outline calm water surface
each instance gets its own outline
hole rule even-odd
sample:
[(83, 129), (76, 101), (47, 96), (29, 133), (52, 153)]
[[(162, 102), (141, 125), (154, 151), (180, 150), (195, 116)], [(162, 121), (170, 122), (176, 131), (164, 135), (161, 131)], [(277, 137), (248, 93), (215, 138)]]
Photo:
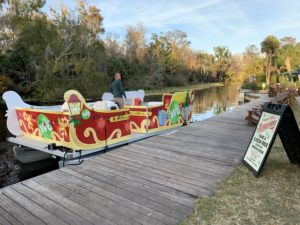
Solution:
[[(6, 105), (0, 104), (0, 143), (1, 141), (0, 150), (0, 188), (41, 174), (58, 168), (58, 165), (56, 161), (51, 159), (29, 164), (24, 165), (15, 160), (13, 156), (12, 145), (5, 141), (9, 135), (6, 126), (6, 118), (4, 117), (6, 109)], [(193, 113), (199, 114), (198, 115), (197, 119), (202, 120), (232, 109), (238, 104), (238, 100), (240, 85), (229, 85), (222, 87), (216, 87), (204, 90), (199, 90), (195, 92), (195, 97), (193, 107)], [(160, 95), (153, 96), (147, 96), (144, 101), (160, 101), (162, 96)]]

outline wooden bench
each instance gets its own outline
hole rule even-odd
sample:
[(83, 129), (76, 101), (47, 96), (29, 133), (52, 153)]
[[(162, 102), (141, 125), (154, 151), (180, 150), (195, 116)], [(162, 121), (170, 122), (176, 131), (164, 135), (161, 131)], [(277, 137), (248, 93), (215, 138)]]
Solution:
[(246, 120), (248, 121), (248, 125), (251, 126), (257, 124), (259, 120), (260, 116), (262, 112), (262, 107), (260, 106), (256, 106), (251, 109), (247, 110), (248, 114), (245, 119)]
[[(275, 94), (276, 95), (272, 98), (271, 102), (275, 104), (285, 104), (292, 105), (295, 103), (296, 99), (296, 90), (293, 90), (289, 89), (283, 92), (281, 92), (280, 87), (277, 91), (273, 89), (271, 95)], [(259, 105), (247, 110), (248, 113), (246, 117), (245, 116), (245, 120), (247, 120), (249, 126), (251, 126), (257, 124), (262, 113), (262, 105)]]

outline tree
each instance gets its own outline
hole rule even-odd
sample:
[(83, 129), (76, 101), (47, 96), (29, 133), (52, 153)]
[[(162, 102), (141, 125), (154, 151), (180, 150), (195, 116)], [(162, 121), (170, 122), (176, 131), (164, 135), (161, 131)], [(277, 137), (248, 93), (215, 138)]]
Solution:
[(143, 63), (144, 61), (146, 45), (145, 34), (145, 29), (143, 24), (142, 23), (138, 23), (136, 27), (132, 26), (128, 26), (126, 35), (125, 40), (126, 56), (131, 64), (134, 60), (138, 60), (138, 62)]
[(274, 58), (275, 54), (278, 50), (280, 46), (280, 42), (275, 36), (271, 35), (267, 37), (266, 37), (262, 43), (261, 44), (261, 52), (266, 54), (266, 84), (268, 87), (270, 83), (271, 69), (272, 63), (274, 63)]
[(295, 57), (296, 50), (295, 45), (296, 47), (296, 39), (292, 37), (285, 37), (280, 40), (281, 41), (281, 45), (280, 54), (281, 58), (284, 62), (286, 69), (290, 77), (290, 80), (292, 80), (292, 61)]
[(228, 59), (228, 67), (227, 71), (226, 71), (229, 78), (229, 81), (234, 82), (239, 82), (243, 81), (244, 77), (245, 77), (243, 67), (243, 56), (239, 54), (236, 54), (232, 56)]
[(254, 71), (255, 71), (254, 64), (255, 59), (259, 56), (259, 50), (256, 45), (248, 45), (243, 55), (244, 57), (245, 62), (247, 65), (247, 74), (248, 76), (253, 75)]
[(229, 60), (231, 57), (231, 53), (227, 46), (218, 46), (213, 48), (214, 50), (214, 57), (215, 63), (217, 70), (217, 77), (219, 81), (223, 81), (226, 75), (226, 71), (228, 70), (229, 64)]
[(211, 54), (206, 52), (200, 51), (202, 52), (196, 52), (194, 56), (197, 62), (198, 76), (198, 81), (205, 82), (209, 82), (214, 81), (214, 80), (216, 77), (216, 69), (214, 65), (214, 56)]
[(84, 6), (88, 5), (87, 2), (86, 0), (77, 0), (78, 20), (79, 25), (81, 26), (81, 30), (84, 31), (85, 29), (86, 37), (85, 36), (86, 40), (90, 45), (97, 37), (105, 32), (105, 30), (103, 26), (103, 17), (101, 14), (101, 10), (94, 6), (88, 6), (86, 10), (86, 7)]

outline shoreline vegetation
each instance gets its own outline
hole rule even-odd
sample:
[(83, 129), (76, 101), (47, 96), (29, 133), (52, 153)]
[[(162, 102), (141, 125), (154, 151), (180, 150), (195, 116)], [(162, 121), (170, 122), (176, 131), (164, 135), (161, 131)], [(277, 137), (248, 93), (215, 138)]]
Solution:
[[(300, 178), (299, 167), (290, 163), (281, 142), (279, 137), (277, 136), (265, 166), (260, 177), (256, 179), (249, 170), (244, 165), (240, 164), (231, 175), (221, 182), (218, 190), (211, 196), (207, 198), (198, 198), (196, 201), (196, 207), (194, 211), (181, 225), (228, 225), (241, 224), (245, 225), (249, 224), (280, 225), (286, 224), (293, 225), (298, 225), (300, 220)], [(300, 125), (300, 100), (298, 104), (292, 107), (299, 127)]]

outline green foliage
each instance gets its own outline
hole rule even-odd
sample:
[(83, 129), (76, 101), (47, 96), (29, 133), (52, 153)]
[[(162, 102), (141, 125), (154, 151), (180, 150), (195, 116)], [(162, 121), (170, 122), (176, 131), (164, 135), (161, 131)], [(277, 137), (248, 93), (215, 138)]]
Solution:
[(8, 77), (4, 75), (0, 75), (0, 94), (2, 95), (5, 91), (13, 89), (14, 85), (13, 81)]
[[(62, 12), (59, 13), (53, 10), (54, 19), (50, 19), (39, 10), (46, 2), (39, 0), (32, 0), (28, 1), (13, 1), (11, 8), (11, 14), (5, 15), (11, 18), (9, 21), (2, 29), (9, 27), (16, 36), (15, 41), (10, 46), (6, 45), (5, 52), (1, 55), (5, 60), (5, 66), (1, 68), (1, 72), (7, 74), (17, 85), (17, 91), (24, 95), (39, 97), (45, 99), (51, 99), (62, 98), (64, 92), (69, 89), (78, 89), (85, 97), (100, 97), (100, 93), (106, 90), (107, 84), (107, 77), (105, 69), (101, 65), (101, 58), (104, 53), (104, 47), (99, 37), (104, 31), (102, 24), (103, 17), (101, 15), (99, 10), (94, 7), (89, 7), (86, 9), (83, 1), (78, 1), (77, 15), (73, 18), (66, 9), (62, 8)], [(3, 42), (9, 43), (8, 39)]]
[(267, 36), (261, 44), (261, 52), (263, 53), (267, 53), (268, 55), (272, 55), (278, 50), (280, 46), (280, 42), (275, 36), (271, 35), (269, 36)]
[(218, 80), (220, 80), (224, 81), (224, 78), (227, 77), (228, 74), (225, 72), (229, 70), (230, 64), (229, 66), (229, 61), (231, 57), (231, 53), (229, 49), (227, 47), (223, 46), (218, 46), (213, 48), (215, 53), (214, 55), (214, 59), (217, 69), (217, 74)]
[(293, 88), (293, 89), (297, 87), (298, 82), (288, 81), (290, 80), (284, 80), (281, 84), (283, 87), (288, 88)]
[(278, 82), (281, 83), (285, 81), (286, 80), (284, 75), (280, 75), (278, 78)]
[(266, 72), (266, 85), (269, 86), (270, 82), (271, 71), (271, 67), (274, 63), (275, 65), (275, 58), (276, 60), (275, 53), (279, 52), (278, 51), (280, 46), (280, 42), (275, 36), (271, 35), (267, 37), (264, 40), (261, 44), (261, 51), (262, 53), (266, 53), (267, 57)]
[(276, 74), (272, 74), (270, 78), (270, 84), (274, 84), (278, 83), (278, 76)]
[(242, 89), (249, 89), (255, 91), (260, 90), (262, 86), (261, 83), (253, 82), (247, 82), (242, 85)]

